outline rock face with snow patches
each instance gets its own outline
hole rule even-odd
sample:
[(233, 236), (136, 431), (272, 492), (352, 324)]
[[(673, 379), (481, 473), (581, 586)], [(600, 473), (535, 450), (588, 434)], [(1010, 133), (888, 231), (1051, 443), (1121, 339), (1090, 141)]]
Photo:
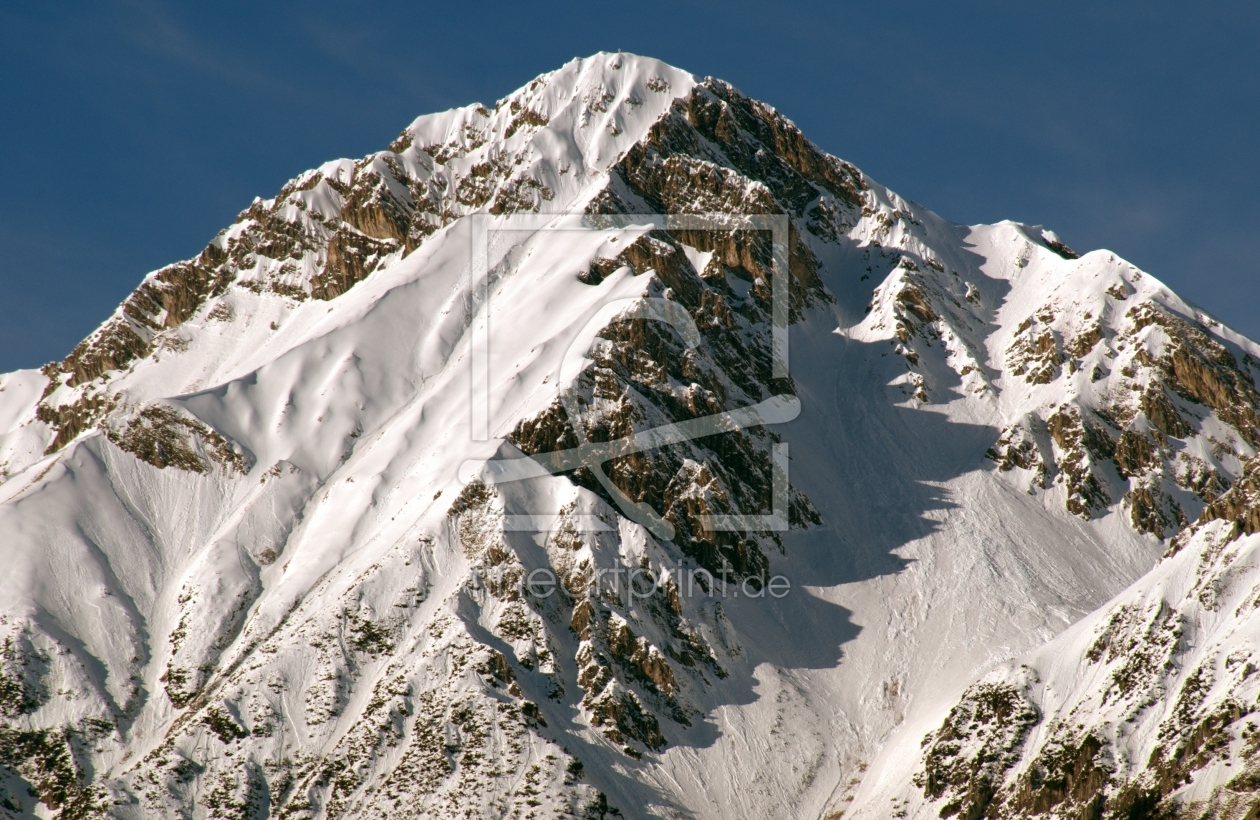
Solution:
[(955, 226), (816, 148), (780, 113), (724, 84), (631, 55), (603, 54), (569, 63), (498, 102), (418, 118), (382, 153), (324, 164), (253, 204), (194, 258), (153, 272), (65, 361), (0, 377), (0, 816), (120, 817), (1252, 817), (1260, 789), (1255, 554), (1260, 545), (1260, 349), (1105, 250), (1079, 255), (1047, 229), (1019, 224)]

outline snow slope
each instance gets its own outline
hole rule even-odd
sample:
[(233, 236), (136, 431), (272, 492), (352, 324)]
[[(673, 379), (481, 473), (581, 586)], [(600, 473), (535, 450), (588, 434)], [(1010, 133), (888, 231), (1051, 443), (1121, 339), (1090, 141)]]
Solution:
[[(976, 677), (1044, 644), (1148, 574), (1174, 534), (1218, 501), (1259, 447), (1256, 348), (1105, 250), (1078, 256), (1040, 226), (954, 226), (818, 150), (783, 116), (726, 85), (632, 55), (602, 54), (569, 63), (498, 102), (418, 118), (382, 153), (324, 164), (253, 204), (198, 257), (155, 272), (64, 362), (0, 377), (3, 674), (0, 678), (0, 813), (78, 816), (822, 816), (913, 799), (910, 754)], [(783, 394), (799, 399), (799, 416), (611, 456), (601, 468), (562, 469), (563, 452), (770, 401)], [(757, 231), (653, 227), (646, 213), (788, 215), (789, 262), (778, 266)], [(774, 457), (787, 444), (789, 531), (722, 532), (710, 516), (769, 512), (776, 502)], [(775, 280), (790, 299), (790, 379), (771, 369)], [(534, 479), (497, 483), (484, 461), (530, 455)], [(550, 596), (530, 591), (536, 570), (563, 582)], [(783, 598), (766, 594), (774, 575), (791, 584)]]
[(1259, 762), (1255, 719), (1257, 626), (1256, 619), (1256, 470), (1260, 463), (1253, 459), (1248, 473), (1193, 530), (1188, 530), (1160, 565), (1108, 603), (1041, 648), (1000, 666), (969, 687), (938, 727), (907, 729), (886, 748), (866, 784), (852, 817), (937, 816), (942, 813), (989, 817), (1251, 817), (1256, 812)]

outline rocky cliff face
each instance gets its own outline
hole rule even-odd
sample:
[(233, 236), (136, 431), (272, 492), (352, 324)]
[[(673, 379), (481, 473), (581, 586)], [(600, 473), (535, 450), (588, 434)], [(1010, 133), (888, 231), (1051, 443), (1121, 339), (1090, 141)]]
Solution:
[[(716, 79), (699, 80), (651, 59), (605, 54), (568, 64), (498, 102), (419, 118), (383, 153), (321, 165), (249, 207), (196, 258), (155, 272), (63, 362), (0, 378), (1, 528), (13, 559), (0, 588), (0, 812), (85, 817), (805, 816), (894, 809), (978, 817), (1178, 804), (1185, 776), (1213, 772), (1199, 799), (1229, 805), (1217, 761), (1246, 760), (1247, 664), (1231, 637), (1185, 699), (1179, 663), (1195, 606), (1224, 614), (1256, 525), (1253, 466), (1260, 437), (1259, 350), (1106, 251), (1079, 256), (1049, 231), (1012, 223), (962, 228), (904, 200), (809, 142), (787, 118)], [(1109, 604), (1057, 640), (1094, 628), (1080, 663), (1118, 684), (1077, 698), (1097, 713), (1077, 726), (1041, 693), (1038, 661), (967, 684), (994, 663), (1034, 649), (1135, 582), (1162, 588), (1168, 604)], [(786, 257), (777, 262), (769, 231), (649, 224), (643, 214), (787, 216)], [(1121, 765), (1116, 722), (1162, 710), (1159, 749)], [(490, 440), (470, 436), (469, 369), (481, 360)], [(880, 763), (923, 719), (936, 722), (904, 772)], [(792, 367), (775, 372), (775, 286), (785, 293)], [(496, 481), (494, 464), (534, 464), (524, 481)], [(1250, 609), (1235, 601), (1229, 634), (1248, 635)], [(773, 405), (778, 423), (730, 422)], [(775, 526), (722, 526), (742, 515), (778, 520)], [(1194, 565), (1192, 592), (1163, 579)], [(486, 279), (478, 279), (476, 242), (487, 242)], [(540, 214), (528, 231), (506, 217)]]

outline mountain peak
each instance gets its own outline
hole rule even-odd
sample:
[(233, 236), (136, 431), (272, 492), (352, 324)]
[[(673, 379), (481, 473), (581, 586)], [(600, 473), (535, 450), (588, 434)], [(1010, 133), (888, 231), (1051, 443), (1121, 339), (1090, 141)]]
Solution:
[[(1251, 532), (1260, 419), (1260, 350), (1109, 252), (1078, 254), (1041, 225), (953, 225), (822, 151), (772, 107), (649, 58), (604, 53), (573, 61), (496, 102), (418, 117), (382, 152), (322, 164), (251, 204), (196, 257), (155, 271), (63, 363), (0, 377), (0, 526), (10, 570), (0, 582), (0, 759), (4, 806), (82, 816), (590, 816), (835, 816), (840, 810), (941, 812), (1001, 774), (1018, 793), (1016, 764), (1055, 706), (1036, 689), (1051, 647), (1082, 648), (1081, 629), (1107, 629), (1114, 596), (1145, 596), (1153, 580), (1213, 565), (1220, 593), (1233, 570)], [(992, 711), (1001, 723), (962, 743), (963, 725)], [(475, 247), (488, 220), (498, 244)]]

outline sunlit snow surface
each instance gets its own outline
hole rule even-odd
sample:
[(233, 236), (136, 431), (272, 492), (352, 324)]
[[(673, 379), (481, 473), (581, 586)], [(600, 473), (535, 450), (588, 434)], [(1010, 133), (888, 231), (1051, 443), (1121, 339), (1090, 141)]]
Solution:
[[(402, 668), (417, 687), (441, 677), (432, 624), (470, 613), (469, 562), (447, 524), (462, 462), (515, 454), (504, 438), (520, 420), (541, 414), (560, 393), (560, 362), (589, 318), (612, 299), (647, 296), (648, 280), (624, 268), (593, 287), (576, 278), (595, 257), (610, 257), (637, 235), (633, 228), (496, 236), (492, 262), (516, 245), (489, 290), (490, 441), (473, 441), (468, 361), (473, 230), (459, 218), (333, 301), (298, 301), (231, 287), (220, 319), (205, 309), (178, 329), (185, 349), (160, 351), (111, 377), (110, 387), (134, 407), (163, 398), (238, 444), (249, 457), (245, 475), (152, 468), (90, 429), (58, 453), (43, 455), (52, 433), (32, 416), (47, 379), (35, 370), (0, 375), (0, 565), (0, 608), (6, 624), (35, 623), (52, 663), (55, 693), (29, 724), (54, 727), (92, 713), (114, 715), (120, 730), (94, 758), (99, 780), (120, 782), (167, 738), (181, 715), (164, 694), (163, 674), (177, 654), (187, 668), (207, 665), (206, 697), (243, 703), (270, 683), (246, 672), (264, 660), (284, 709), (272, 745), (320, 756), (336, 749), (383, 679)], [(540, 700), (547, 739), (582, 754), (586, 780), (629, 815), (756, 817), (816, 816), (846, 806), (869, 767), (871, 817), (904, 787), (917, 745), (973, 679), (1056, 636), (1153, 568), (1166, 545), (1134, 532), (1117, 512), (1084, 520), (1065, 511), (1063, 486), (1034, 490), (1023, 470), (1000, 474), (984, 454), (1004, 427), (1037, 410), (1082, 398), (1100, 401), (1112, 380), (1090, 381), (1088, 369), (1036, 386), (1009, 375), (1003, 360), (1021, 321), (1048, 303), (1062, 316), (1092, 315), (1117, 324), (1121, 309), (1148, 299), (1188, 318), (1200, 315), (1157, 282), (1103, 250), (1070, 261), (1047, 249), (1039, 226), (956, 226), (870, 182), (870, 210), (839, 243), (814, 243), (833, 304), (812, 306), (790, 332), (791, 370), (803, 412), (778, 430), (791, 447), (791, 484), (812, 500), (824, 524), (787, 533), (770, 569), (793, 583), (784, 599), (722, 600), (726, 676), (687, 691), (703, 715), (689, 727), (669, 725), (665, 750), (633, 760), (583, 721), (575, 685), (559, 700)], [(578, 212), (608, 183), (607, 170), (696, 80), (659, 62), (625, 55), (597, 55), (540, 78), (545, 128), (496, 140), (450, 162), (468, 167), (528, 142), (529, 167), (555, 192), (547, 211)], [(944, 288), (969, 294), (921, 362), (933, 401), (915, 401), (905, 357), (896, 353), (893, 293), (904, 269), (879, 268), (872, 238), (883, 247), (938, 261)], [(308, 693), (321, 679), (320, 655), (301, 625), (346, 607), (381, 618), (411, 599), (391, 654), (366, 658), (336, 717), (313, 724)], [(551, 515), (570, 502), (606, 516), (614, 509), (560, 477), (506, 487), (505, 513)], [(477, 110), (471, 107), (417, 119), (403, 163), (422, 163), (418, 148), (456, 140)], [(621, 550), (596, 561), (679, 555), (624, 518), (614, 518)], [(334, 207), (337, 192), (321, 181), (302, 193), (307, 212)], [(509, 531), (502, 537), (522, 554), (542, 549), (545, 535)], [(1056, 668), (1049, 648), (1037, 660), (1062, 691), (1076, 673)], [(1127, 304), (1108, 303), (1107, 289), (1124, 280), (1135, 292)], [(493, 602), (482, 602), (469, 633), (492, 621)], [(308, 173), (335, 178), (353, 166), (342, 160)], [(879, 216), (895, 210), (907, 218), (881, 232)], [(1257, 347), (1221, 328), (1231, 343), (1256, 355)]]

